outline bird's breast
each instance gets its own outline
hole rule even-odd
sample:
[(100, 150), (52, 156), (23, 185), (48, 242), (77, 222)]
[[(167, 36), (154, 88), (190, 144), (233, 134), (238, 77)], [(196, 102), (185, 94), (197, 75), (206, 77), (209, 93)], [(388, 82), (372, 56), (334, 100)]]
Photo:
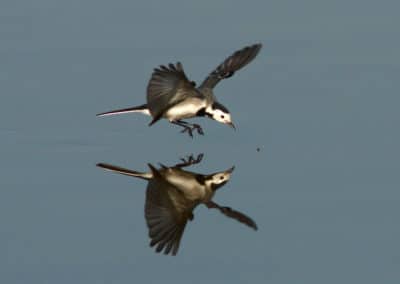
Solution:
[(184, 172), (179, 172), (171, 171), (166, 174), (165, 177), (168, 182), (176, 187), (180, 192), (184, 194), (185, 198), (193, 201), (198, 200), (202, 201), (208, 198), (208, 191), (205, 185), (199, 183), (196, 179), (194, 175), (191, 175)]
[(189, 98), (175, 105), (166, 111), (164, 116), (169, 120), (171, 121), (175, 121), (181, 119), (190, 118), (195, 117), (199, 110), (205, 107), (206, 103), (205, 100), (198, 98)]

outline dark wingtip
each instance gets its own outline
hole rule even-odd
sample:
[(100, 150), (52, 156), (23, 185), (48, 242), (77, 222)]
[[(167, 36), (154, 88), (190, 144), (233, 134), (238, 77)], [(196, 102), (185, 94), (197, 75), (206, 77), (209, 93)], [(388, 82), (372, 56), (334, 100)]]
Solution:
[(254, 56), (253, 58), (258, 54), (261, 49), (263, 45), (261, 43), (257, 43), (249, 46), (247, 46), (247, 49), (252, 51), (252, 53)]
[(149, 168), (153, 171), (157, 171), (157, 169), (151, 164), (149, 163), (147, 164)]
[(158, 115), (154, 117), (153, 117), (152, 121), (148, 124), (149, 128), (151, 126), (159, 120), (161, 119), (162, 115), (163, 114), (160, 114)]
[(157, 178), (161, 177), (161, 175), (158, 169), (153, 166), (153, 165), (149, 163), (147, 164), (151, 171), (154, 177), (159, 177)]
[(255, 49), (254, 50), (255, 55), (257, 55), (261, 49), (263, 45), (260, 43), (256, 43), (258, 44), (255, 44), (249, 48)]
[(259, 50), (262, 48), (263, 44), (261, 43), (258, 43), (254, 44), (248, 47), (253, 48)]
[(253, 221), (250, 225), (249, 223), (249, 227), (250, 227), (256, 231), (258, 231), (258, 227), (256, 223)]

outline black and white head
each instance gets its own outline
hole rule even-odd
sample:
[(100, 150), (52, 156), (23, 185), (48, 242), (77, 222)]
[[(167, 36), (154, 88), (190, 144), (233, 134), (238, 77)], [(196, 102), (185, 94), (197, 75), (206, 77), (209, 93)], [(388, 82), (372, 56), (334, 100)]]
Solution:
[(209, 117), (221, 123), (226, 124), (235, 129), (235, 127), (232, 121), (231, 115), (228, 109), (224, 106), (218, 102), (214, 102), (211, 106), (209, 110), (207, 110)]
[(206, 185), (210, 186), (213, 190), (215, 190), (226, 184), (229, 180), (234, 169), (234, 167), (231, 167), (231, 168), (225, 171), (215, 173), (207, 176), (205, 181)]

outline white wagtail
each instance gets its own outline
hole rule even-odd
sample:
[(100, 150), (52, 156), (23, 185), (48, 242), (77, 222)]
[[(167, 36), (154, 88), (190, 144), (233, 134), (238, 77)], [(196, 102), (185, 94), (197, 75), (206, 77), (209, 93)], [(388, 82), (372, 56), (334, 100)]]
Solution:
[(257, 225), (252, 219), (242, 213), (225, 206), (221, 206), (214, 202), (212, 200), (216, 190), (228, 182), (234, 167), (224, 171), (206, 175), (183, 170), (183, 168), (200, 162), (202, 158), (202, 154), (195, 159), (191, 156), (175, 166), (169, 167), (163, 165), (158, 169), (148, 163), (151, 172), (143, 173), (103, 163), (96, 164), (97, 166), (118, 173), (143, 179), (148, 181), (145, 206), (145, 217), (149, 231), (149, 237), (151, 238), (150, 247), (156, 246), (155, 250), (159, 253), (164, 250), (164, 254), (170, 254), (175, 255), (178, 251), (181, 239), (188, 220), (194, 220), (193, 210), (201, 203), (205, 204), (209, 208), (215, 208), (225, 215), (247, 225), (257, 231)]
[(213, 70), (197, 89), (195, 82), (191, 81), (186, 77), (181, 63), (177, 62), (175, 65), (171, 63), (167, 66), (162, 65), (157, 68), (155, 68), (147, 87), (147, 104), (107, 112), (98, 114), (98, 116), (102, 116), (134, 112), (139, 112), (153, 117), (149, 125), (150, 126), (162, 118), (168, 119), (172, 123), (183, 127), (182, 132), (187, 132), (192, 137), (192, 132), (196, 129), (199, 134), (204, 135), (201, 125), (188, 123), (182, 120), (199, 116), (206, 116), (220, 122), (235, 128), (228, 109), (217, 101), (213, 93), (213, 89), (220, 80), (231, 77), (235, 72), (249, 63), (256, 57), (262, 46), (261, 44), (255, 44), (236, 51), (230, 56), (214, 70)]

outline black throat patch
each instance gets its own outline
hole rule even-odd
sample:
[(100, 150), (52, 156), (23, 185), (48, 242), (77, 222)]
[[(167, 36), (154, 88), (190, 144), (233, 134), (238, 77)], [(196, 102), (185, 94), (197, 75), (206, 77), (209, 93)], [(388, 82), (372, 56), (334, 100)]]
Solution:
[(201, 108), (196, 114), (196, 116), (201, 116), (202, 117), (210, 114), (207, 114), (205, 110), (206, 110), (205, 106), (204, 108)]

